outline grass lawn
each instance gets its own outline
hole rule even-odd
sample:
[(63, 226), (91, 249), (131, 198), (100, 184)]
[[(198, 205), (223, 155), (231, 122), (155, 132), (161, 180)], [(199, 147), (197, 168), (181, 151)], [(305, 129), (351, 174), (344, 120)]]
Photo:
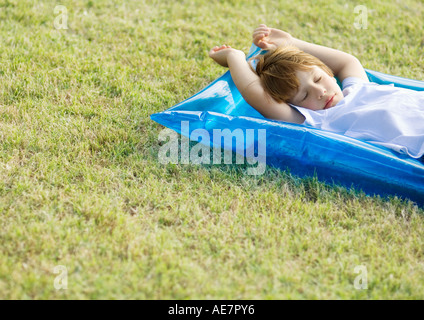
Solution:
[[(358, 191), (322, 184), (313, 179), (300, 179), (287, 173), (268, 168), (263, 176), (248, 176), (239, 165), (163, 165), (158, 162), (159, 132), (164, 128), (149, 119), (150, 114), (164, 110), (189, 97), (226, 71), (206, 56), (209, 48), (222, 43), (247, 51), (251, 44), (251, 32), (260, 22), (286, 30), (298, 38), (347, 51), (357, 56), (366, 68), (409, 78), (424, 80), (424, 3), (420, 0), (385, 1), (365, 0), (360, 3), (368, 9), (367, 29), (355, 29), (358, 18), (354, 4), (345, 0), (309, 1), (135, 1), (60, 1), (67, 10), (67, 29), (56, 29), (53, 24), (61, 13), (54, 12), (57, 1), (0, 0), (0, 299), (424, 299), (424, 210), (407, 201), (369, 197)], [(354, 286), (367, 275), (367, 288)]]

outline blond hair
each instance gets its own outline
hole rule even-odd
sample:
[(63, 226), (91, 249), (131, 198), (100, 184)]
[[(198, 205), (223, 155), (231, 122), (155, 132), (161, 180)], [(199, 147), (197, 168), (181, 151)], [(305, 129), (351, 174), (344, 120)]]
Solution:
[(314, 66), (319, 67), (332, 77), (334, 76), (330, 68), (317, 58), (293, 46), (281, 46), (276, 49), (258, 57), (257, 56), (258, 63), (257, 61), (256, 71), (265, 90), (272, 98), (278, 102), (289, 102), (298, 91), (300, 84), (299, 80), (296, 75), (296, 71), (300, 70), (303, 71), (309, 70)]

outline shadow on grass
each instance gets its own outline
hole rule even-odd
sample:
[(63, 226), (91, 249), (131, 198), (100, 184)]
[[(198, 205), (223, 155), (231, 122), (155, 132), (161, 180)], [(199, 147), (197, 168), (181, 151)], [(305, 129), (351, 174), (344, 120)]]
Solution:
[[(225, 154), (221, 149), (221, 163), (214, 164), (213, 153), (214, 149), (210, 148), (209, 152), (210, 158), (209, 164), (181, 164), (181, 153), (179, 148), (178, 159), (178, 164), (163, 164), (167, 169), (170, 174), (174, 176), (182, 174), (194, 174), (200, 170), (205, 170), (209, 172), (211, 179), (224, 179), (233, 185), (242, 186), (251, 190), (276, 188), (282, 192), (282, 196), (288, 196), (292, 198), (300, 198), (302, 202), (322, 204), (330, 203), (342, 208), (355, 206), (372, 205), (382, 207), (390, 207), (392, 212), (399, 216), (405, 217), (405, 212), (413, 212), (417, 210), (423, 214), (423, 210), (417, 207), (414, 202), (396, 197), (381, 197), (378, 195), (368, 195), (361, 190), (359, 190), (354, 187), (347, 188), (337, 184), (331, 184), (320, 181), (317, 176), (309, 177), (301, 177), (291, 174), (289, 169), (284, 171), (279, 169), (268, 166), (263, 174), (259, 175), (248, 175), (247, 170), (256, 166), (247, 164), (245, 160), (243, 164), (236, 164), (237, 158), (236, 153), (232, 152), (232, 160), (230, 164), (222, 164)], [(160, 142), (156, 141), (152, 143), (149, 154), (149, 160), (158, 162), (158, 149), (166, 142)], [(199, 143), (190, 140), (189, 150)], [(181, 145), (179, 136), (179, 147)]]

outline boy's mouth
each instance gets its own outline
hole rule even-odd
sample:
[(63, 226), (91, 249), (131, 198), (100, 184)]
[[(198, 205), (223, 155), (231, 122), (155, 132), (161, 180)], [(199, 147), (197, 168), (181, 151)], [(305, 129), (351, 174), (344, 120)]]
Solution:
[(335, 94), (330, 98), (328, 99), (325, 105), (324, 109), (328, 109), (330, 107), (333, 100), (335, 96)]

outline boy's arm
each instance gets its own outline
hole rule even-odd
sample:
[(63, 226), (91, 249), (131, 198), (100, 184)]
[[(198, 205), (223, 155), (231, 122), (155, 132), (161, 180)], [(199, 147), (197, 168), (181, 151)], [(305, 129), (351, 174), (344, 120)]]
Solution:
[(333, 72), (336, 77), (341, 81), (348, 77), (356, 77), (368, 82), (368, 78), (364, 69), (362, 65), (358, 59), (352, 55), (342, 51), (323, 46), (310, 43), (294, 38), (293, 37), (292, 44), (297, 47), (303, 51), (308, 53), (318, 58), (326, 64)]
[(229, 47), (221, 48), (216, 47), (209, 52), (210, 57), (223, 66), (228, 66), (233, 80), (237, 88), (247, 103), (253, 107), (266, 118), (300, 124), (304, 122), (305, 118), (296, 110), (285, 103), (278, 103), (267, 94), (260, 83), (259, 78), (252, 70), (245, 58), (245, 54), (241, 51), (230, 48)]
[(306, 52), (318, 58), (326, 64), (332, 70), (334, 74), (341, 81), (348, 77), (356, 77), (368, 82), (368, 78), (359, 60), (354, 56), (342, 51), (323, 46), (310, 43), (292, 37), (289, 33), (273, 28), (269, 28), (265, 25), (260, 25), (253, 33), (253, 42), (258, 46), (266, 50), (270, 50), (274, 49), (278, 46), (285, 44), (293, 45)]

